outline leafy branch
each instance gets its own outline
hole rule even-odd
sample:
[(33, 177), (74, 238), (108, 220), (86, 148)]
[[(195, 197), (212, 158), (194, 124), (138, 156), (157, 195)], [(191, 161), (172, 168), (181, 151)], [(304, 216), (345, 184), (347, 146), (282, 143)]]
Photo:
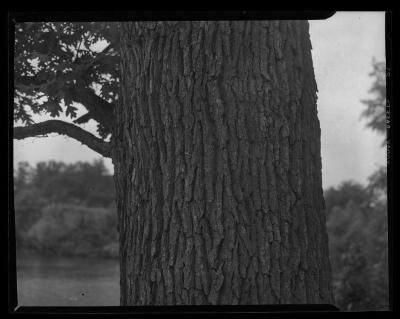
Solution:
[(53, 133), (57, 133), (63, 135), (73, 138), (97, 152), (105, 157), (111, 157), (111, 150), (109, 142), (105, 142), (101, 139), (75, 125), (59, 120), (50, 120), (26, 126), (14, 127), (13, 134), (14, 139), (20, 139)]

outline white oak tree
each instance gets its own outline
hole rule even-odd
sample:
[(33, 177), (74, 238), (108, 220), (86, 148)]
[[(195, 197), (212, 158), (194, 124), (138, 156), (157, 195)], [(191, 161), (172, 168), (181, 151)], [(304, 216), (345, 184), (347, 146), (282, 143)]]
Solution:
[[(15, 70), (16, 88), (15, 117), (24, 121), (25, 125), (14, 128), (14, 139), (54, 132), (71, 136), (113, 161), (120, 241), (121, 305), (242, 304), (333, 303), (333, 298), (321, 176), (320, 127), (317, 115), (317, 96), (307, 21), (207, 21), (95, 23), (80, 24), (66, 23), (25, 24), (17, 26)], [(56, 117), (63, 110), (74, 119), (73, 102), (81, 103), (89, 112), (73, 124), (54, 120), (33, 124), (24, 104), (34, 113), (47, 112)], [(98, 122), (101, 139), (81, 129), (78, 125), (90, 118)], [(100, 38), (110, 43), (101, 53), (91, 49)]]

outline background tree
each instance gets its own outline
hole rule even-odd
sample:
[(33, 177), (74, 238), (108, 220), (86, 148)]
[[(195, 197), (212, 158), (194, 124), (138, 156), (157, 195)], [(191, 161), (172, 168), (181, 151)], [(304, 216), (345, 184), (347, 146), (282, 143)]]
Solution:
[(372, 62), (373, 70), (369, 75), (375, 79), (369, 91), (375, 98), (364, 100), (361, 102), (367, 106), (366, 110), (363, 111), (362, 116), (363, 118), (368, 119), (367, 127), (377, 131), (382, 134), (386, 134), (386, 63), (383, 61), (378, 61), (374, 58)]
[[(368, 119), (367, 126), (376, 131), (384, 137), (382, 145), (384, 148), (386, 145), (386, 65), (385, 61), (377, 61), (374, 57), (372, 62), (373, 70), (370, 74), (374, 81), (369, 91), (374, 97), (373, 99), (362, 100), (362, 103), (366, 105), (366, 108), (362, 114), (362, 118)], [(386, 166), (381, 166), (371, 177), (371, 187), (377, 190), (378, 189), (385, 190), (387, 182), (387, 170)]]
[[(325, 199), (328, 219), (327, 223), (330, 241), (330, 247), (333, 275), (333, 285), (335, 289), (336, 302), (341, 309), (358, 311), (363, 310), (387, 310), (389, 306), (388, 245), (387, 194), (387, 171), (386, 166), (382, 166), (371, 175), (366, 186), (361, 185), (347, 180), (337, 187), (332, 187), (325, 191)], [(374, 59), (372, 76), (374, 81), (369, 92), (376, 96), (372, 99), (362, 101), (368, 108), (362, 113), (362, 117), (368, 119), (367, 126), (381, 134), (385, 135), (386, 131), (386, 91), (385, 62), (379, 62)]]
[[(321, 177), (320, 130), (316, 105), (316, 86), (312, 63), (308, 25), (307, 21), (197, 21), (193, 22), (160, 22), (122, 23), (115, 29), (114, 25), (51, 23), (18, 26), (16, 49), (16, 118), (23, 119), (28, 126), (15, 128), (13, 137), (18, 138), (55, 132), (73, 137), (105, 156), (111, 156), (114, 164), (120, 241), (121, 285), (121, 305), (167, 304), (257, 304), (280, 303), (329, 303), (333, 301)], [(64, 109), (67, 115), (76, 117), (71, 101), (83, 104), (89, 113), (75, 120), (78, 125), (89, 117), (98, 121), (101, 139), (72, 124), (55, 120), (31, 125), (25, 105), (29, 105), (33, 113), (46, 112), (55, 117)], [(98, 38), (110, 42), (109, 49), (96, 52), (92, 46)], [(115, 46), (111, 30), (116, 30), (121, 43)], [(99, 92), (99, 86), (111, 88), (107, 96)], [(112, 133), (110, 142), (105, 141), (106, 133)], [(117, 68), (118, 54), (121, 62)]]
[(15, 197), (16, 237), (18, 248), (23, 249), (33, 249), (41, 253), (52, 253), (68, 255), (99, 256), (114, 257), (118, 256), (117, 221), (115, 202), (115, 193), (112, 177), (107, 171), (102, 161), (96, 161), (92, 163), (79, 162), (74, 164), (66, 164), (62, 162), (49, 161), (51, 162), (39, 162), (34, 168), (25, 163), (21, 163), (15, 173)]
[[(371, 194), (369, 184), (361, 189), (367, 199), (361, 202), (353, 201), (342, 187), (331, 188), (325, 193), (325, 197), (333, 205), (327, 209), (327, 223), (330, 242), (330, 248), (333, 278), (333, 283), (337, 305), (343, 310), (388, 310), (388, 245), (387, 202), (379, 197), (369, 198)], [(349, 198), (343, 206), (343, 198)]]
[(355, 204), (361, 206), (369, 202), (370, 196), (365, 190), (364, 186), (358, 183), (351, 181), (345, 181), (336, 188), (332, 187), (328, 188), (325, 192), (325, 203), (326, 211), (329, 218), (329, 215), (335, 207), (344, 208), (351, 201)]

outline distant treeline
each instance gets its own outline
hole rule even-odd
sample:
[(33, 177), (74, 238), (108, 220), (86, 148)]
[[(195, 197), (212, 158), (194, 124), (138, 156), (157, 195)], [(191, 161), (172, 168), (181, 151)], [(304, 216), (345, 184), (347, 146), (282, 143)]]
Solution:
[(365, 186), (349, 181), (345, 182), (335, 188), (329, 188), (325, 193), (327, 219), (330, 247), (330, 257), (332, 269), (336, 303), (342, 310), (388, 310), (389, 304), (388, 234), (387, 211), (387, 190), (386, 186), (387, 176), (385, 168), (381, 168), (370, 177), (369, 185)]
[[(103, 162), (66, 164), (61, 162), (50, 161), (46, 163), (38, 163), (35, 168), (26, 163), (19, 163), (15, 171), (15, 203), (17, 244), (19, 248), (32, 249), (42, 253), (82, 256), (118, 257), (117, 215), (115, 205), (115, 195), (112, 177), (106, 169)], [(330, 251), (333, 274), (333, 281), (337, 305), (344, 310), (369, 310), (388, 309), (388, 239), (386, 186), (386, 170), (382, 168), (372, 175), (367, 186), (348, 181), (337, 187), (332, 187), (325, 191), (327, 222), (330, 241)]]
[(113, 178), (105, 167), (103, 161), (99, 160), (92, 163), (78, 162), (73, 164), (51, 161), (38, 163), (35, 168), (24, 162), (20, 162), (14, 172), (14, 196), (16, 223), (16, 242), (18, 248), (35, 250), (44, 253), (64, 255), (118, 257), (118, 244), (117, 221)]

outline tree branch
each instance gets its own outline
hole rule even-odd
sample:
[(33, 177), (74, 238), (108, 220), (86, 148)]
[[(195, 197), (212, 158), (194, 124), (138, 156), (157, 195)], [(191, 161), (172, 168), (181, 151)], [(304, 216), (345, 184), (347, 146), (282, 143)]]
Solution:
[(68, 136), (77, 140), (88, 147), (106, 157), (111, 157), (111, 150), (109, 142), (105, 142), (101, 139), (90, 133), (82, 129), (75, 125), (59, 120), (49, 120), (43, 122), (23, 127), (14, 127), (13, 134), (14, 139), (23, 139), (28, 137), (32, 137), (52, 133), (56, 133)]
[(89, 114), (88, 113), (89, 118), (93, 119), (99, 123), (103, 125), (111, 132), (114, 121), (114, 117), (113, 110), (114, 104), (109, 103), (94, 93), (92, 89), (85, 88), (71, 87), (68, 92), (74, 97), (74, 101), (82, 104), (88, 110)]

